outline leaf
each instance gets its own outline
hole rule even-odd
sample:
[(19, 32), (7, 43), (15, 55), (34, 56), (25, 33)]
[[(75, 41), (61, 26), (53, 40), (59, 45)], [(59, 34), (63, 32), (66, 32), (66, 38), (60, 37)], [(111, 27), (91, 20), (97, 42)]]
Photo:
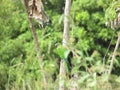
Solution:
[(64, 19), (64, 15), (61, 15), (60, 19), (59, 20), (59, 24), (61, 24), (62, 23)]
[(118, 77), (115, 81), (119, 83), (120, 83), (120, 77)]
[(102, 81), (104, 82), (108, 80), (108, 75), (106, 74), (105, 73), (102, 77)]
[(94, 87), (96, 85), (96, 81), (95, 80), (93, 81), (88, 83), (87, 86), (90, 87)]
[(66, 50), (64, 53), (64, 57), (66, 60), (70, 52), (70, 50)]
[(85, 79), (86, 79), (91, 75), (87, 74), (85, 75), (84, 76), (80, 78), (78, 82), (81, 83), (83, 83)]
[(70, 52), (71, 51), (67, 49), (63, 46), (59, 46), (56, 51), (56, 52), (60, 57), (62, 59), (66, 60)]

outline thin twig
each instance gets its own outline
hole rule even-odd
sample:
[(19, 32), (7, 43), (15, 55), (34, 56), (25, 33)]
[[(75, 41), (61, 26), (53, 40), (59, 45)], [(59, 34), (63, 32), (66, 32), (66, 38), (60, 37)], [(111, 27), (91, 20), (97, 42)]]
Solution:
[(117, 52), (120, 42), (120, 32), (118, 32), (118, 39), (116, 43), (116, 44), (112, 57), (110, 64), (109, 75), (109, 77), (111, 73), (113, 68), (114, 60), (116, 56), (116, 52)]
[(114, 33), (108, 47), (103, 59), (103, 67), (105, 64), (105, 60), (108, 53), (110, 49), (110, 47), (114, 37)]

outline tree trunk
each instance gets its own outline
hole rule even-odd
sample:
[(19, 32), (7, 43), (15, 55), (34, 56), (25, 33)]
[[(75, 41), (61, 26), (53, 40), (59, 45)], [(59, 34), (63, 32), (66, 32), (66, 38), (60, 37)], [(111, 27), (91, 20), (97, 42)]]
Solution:
[[(68, 44), (69, 36), (70, 22), (69, 20), (70, 14), (71, 0), (66, 0), (64, 14), (64, 25), (63, 38), (63, 43), (62, 41), (63, 46), (67, 48)], [(66, 76), (66, 69), (64, 60), (61, 60), (60, 65), (60, 74), (58, 75), (60, 75), (59, 79), (60, 77), (59, 86), (59, 90), (65, 90), (65, 81), (64, 80)]]
[[(48, 84), (47, 83), (45, 75), (42, 64), (41, 64), (43, 59), (41, 53), (40, 45), (39, 44), (37, 35), (35, 30), (34, 25), (32, 22), (32, 18), (29, 17), (29, 13), (27, 12), (29, 12), (28, 7), (28, 0), (24, 0), (24, 4), (27, 14), (30, 26), (30, 28), (32, 33), (33, 39), (34, 37), (34, 42), (36, 49), (36, 51), (37, 55), (40, 68), (42, 72), (41, 72), (43, 75), (44, 80), (44, 84)], [(47, 87), (44, 87), (45, 90), (47, 90), (45, 88)]]

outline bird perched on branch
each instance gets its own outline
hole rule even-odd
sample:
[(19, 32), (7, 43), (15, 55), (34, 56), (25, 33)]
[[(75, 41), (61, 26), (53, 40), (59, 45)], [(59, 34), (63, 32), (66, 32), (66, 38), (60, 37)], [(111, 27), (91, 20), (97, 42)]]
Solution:
[(43, 28), (45, 24), (46, 25), (49, 25), (51, 22), (46, 14), (44, 10), (44, 8), (43, 4), (41, 0), (30, 0), (28, 3), (29, 16), (30, 18), (34, 18), (36, 20), (38, 20), (36, 21), (40, 24), (38, 25)]

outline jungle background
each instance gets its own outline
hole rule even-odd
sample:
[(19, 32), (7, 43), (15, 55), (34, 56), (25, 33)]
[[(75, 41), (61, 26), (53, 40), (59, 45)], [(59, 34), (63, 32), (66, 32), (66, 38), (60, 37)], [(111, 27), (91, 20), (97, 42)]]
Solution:
[[(22, 0), (0, 0), (0, 90), (44, 90), (43, 87), (47, 87), (47, 90), (58, 90), (59, 86), (59, 75), (60, 61), (62, 56), (66, 55), (63, 48), (61, 48), (63, 35), (63, 28), (64, 12), (65, 0), (43, 0), (45, 11), (51, 20), (52, 24), (42, 29), (38, 26), (38, 22), (34, 21), (35, 27), (38, 37), (40, 43), (41, 53), (43, 57), (43, 61), (41, 64), (43, 65), (44, 71), (40, 71), (33, 39), (32, 34), (30, 30), (27, 16), (24, 5)], [(110, 13), (110, 7), (115, 0), (72, 0), (72, 3), (70, 13), (70, 31), (69, 44), (70, 42), (69, 48), (74, 51), (74, 55), (71, 55), (72, 69), (70, 74), (77, 73), (80, 77), (76, 80), (75, 80), (79, 87), (79, 90), (120, 90), (120, 76), (119, 78), (120, 72), (120, 55), (119, 53), (120, 49), (117, 50), (118, 52), (114, 61), (114, 66), (111, 74), (109, 79), (107, 78), (108, 74), (105, 73), (109, 70), (111, 57), (114, 50), (117, 39), (117, 32), (120, 30), (114, 31), (109, 27), (105, 27), (106, 17), (114, 18), (112, 12), (112, 8)], [(43, 79), (42, 72), (44, 72), (47, 76), (48, 81), (46, 85), (43, 84)], [(65, 83), (66, 89), (70, 86), (70, 80), (71, 79), (67, 78)], [(111, 48), (108, 50), (109, 43)], [(67, 56), (69, 57), (68, 53)]]

